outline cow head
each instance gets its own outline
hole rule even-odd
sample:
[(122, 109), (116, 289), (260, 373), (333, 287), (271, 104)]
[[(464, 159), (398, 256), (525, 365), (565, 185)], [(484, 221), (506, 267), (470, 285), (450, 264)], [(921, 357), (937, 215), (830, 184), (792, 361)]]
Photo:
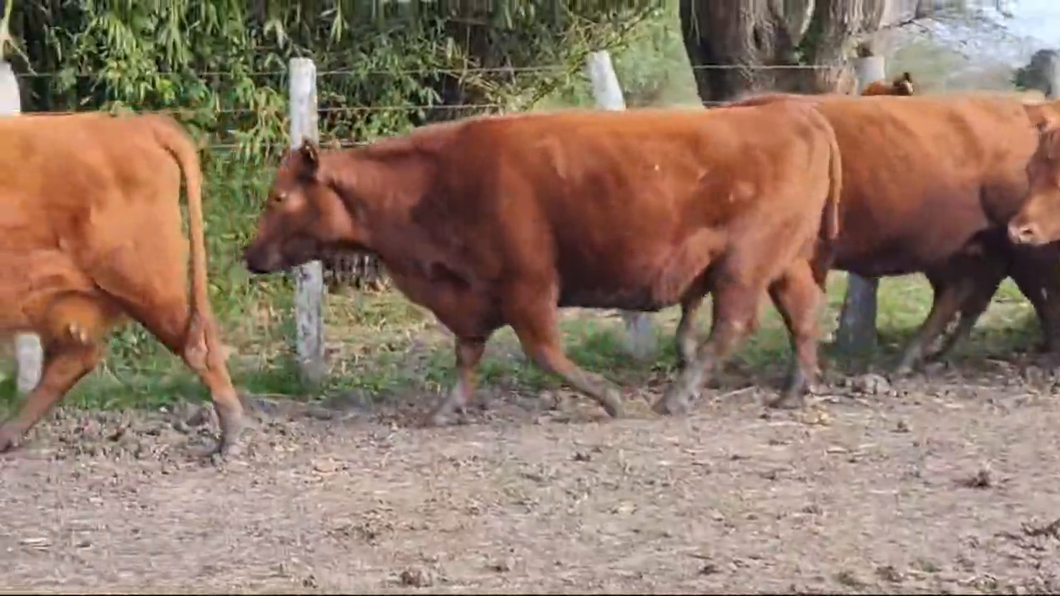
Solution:
[(1060, 240), (1060, 117), (1050, 106), (1041, 104), (1024, 106), (1038, 130), (1039, 138), (1038, 147), (1027, 164), (1028, 194), (1019, 211), (1009, 223), (1008, 230), (1009, 237), (1014, 243), (1036, 246)]
[(915, 88), (910, 72), (904, 72), (901, 76), (895, 79), (892, 83), (892, 94), (898, 96), (910, 96), (914, 95)]
[(333, 247), (356, 244), (357, 227), (333, 182), (334, 178), (328, 170), (326, 157), (315, 144), (307, 140), (299, 147), (289, 152), (280, 165), (268, 194), (267, 203), (260, 217), (257, 233), (245, 251), (244, 258), (247, 269), (256, 274), (285, 270), (320, 258)]

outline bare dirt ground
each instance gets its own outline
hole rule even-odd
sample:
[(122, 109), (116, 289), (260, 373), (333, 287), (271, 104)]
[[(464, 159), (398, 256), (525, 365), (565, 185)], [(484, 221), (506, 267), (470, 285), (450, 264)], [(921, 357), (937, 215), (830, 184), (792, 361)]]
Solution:
[[(640, 408), (625, 420), (610, 421), (584, 399), (552, 395), (525, 397), (497, 394), (471, 424), (441, 429), (417, 429), (412, 422), (431, 402), (421, 395), (383, 411), (358, 408), (354, 399), (319, 407), (261, 400), (244, 459), (217, 467), (196, 455), (212, 441), (212, 422), (198, 405), (177, 412), (108, 414), (57, 413), (24, 449), (0, 460), (0, 583), (7, 590), (88, 591), (277, 591), (706, 592), (714, 591), (1055, 593), (1060, 587), (1060, 410), (1053, 379), (1039, 368), (987, 362), (976, 371), (937, 371), (930, 382), (921, 377), (890, 382), (873, 374), (834, 383), (803, 412), (766, 412), (759, 404), (765, 390), (744, 387), (750, 380), (727, 376), (687, 419), (662, 419)], [(646, 403), (658, 388), (628, 391), (628, 399)]]

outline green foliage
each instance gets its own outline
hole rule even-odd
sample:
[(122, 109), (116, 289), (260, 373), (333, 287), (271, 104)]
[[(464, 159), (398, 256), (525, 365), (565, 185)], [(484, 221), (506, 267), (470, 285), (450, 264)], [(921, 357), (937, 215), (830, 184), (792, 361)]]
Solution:
[(1013, 84), (1020, 90), (1037, 90), (1049, 95), (1056, 92), (1053, 88), (1057, 71), (1060, 67), (1060, 52), (1052, 49), (1041, 49), (1034, 54), (1026, 65), (1015, 70), (1013, 77)]
[[(645, 15), (642, 22), (630, 30), (623, 40), (623, 44), (612, 51), (613, 65), (622, 87), (627, 106), (634, 107), (680, 103), (698, 103), (694, 82), (680, 32), (680, 24), (673, 6), (654, 9)], [(550, 100), (556, 104), (586, 107), (595, 105), (591, 87), (583, 68), (571, 74)]]

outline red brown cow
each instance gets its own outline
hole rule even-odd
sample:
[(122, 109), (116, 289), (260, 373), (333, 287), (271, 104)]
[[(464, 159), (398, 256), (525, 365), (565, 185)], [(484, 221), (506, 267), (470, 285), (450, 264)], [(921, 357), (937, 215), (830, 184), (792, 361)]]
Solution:
[(920, 361), (947, 324), (959, 313), (959, 323), (934, 358), (945, 354), (968, 335), (1003, 279), (1010, 275), (1033, 305), (1040, 320), (1046, 347), (1056, 348), (1060, 310), (1060, 254), (1053, 246), (1021, 251), (1007, 240), (1006, 225), (1021, 206), (1027, 187), (1025, 169), (1037, 144), (1037, 134), (1019, 98), (975, 96), (853, 97), (838, 95), (806, 96), (778, 94), (747, 99), (736, 105), (760, 105), (789, 100), (815, 105), (833, 126), (843, 155), (844, 180), (840, 237), (836, 244), (835, 267), (868, 278), (923, 272), (933, 287), (934, 299), (930, 314), (904, 352), (897, 370), (903, 373)]
[(1027, 167), (1028, 185), (1028, 196), (1021, 209), (1009, 223), (1009, 235), (1012, 241), (1020, 245), (1040, 246), (1060, 241), (1060, 102), (1052, 103), (1032, 104), (1025, 107), (1029, 116), (1039, 131), (1039, 144)]
[[(128, 316), (138, 321), (193, 369), (210, 391), (221, 426), (220, 455), (231, 453), (240, 433), (243, 410), (228, 374), (208, 299), (199, 160), (195, 145), (174, 120), (157, 115), (120, 117), (92, 114), (38, 117), (27, 115), (0, 119), (0, 200), (4, 206), (0, 218), (0, 329), (6, 333), (29, 332), (41, 336), (45, 356), (41, 379), (20, 412), (0, 428), (0, 452), (12, 448), (102, 357), (106, 332)], [(187, 242), (183, 236), (179, 203), (182, 175), (187, 188), (191, 245), (191, 298), (187, 297)]]
[(338, 249), (376, 252), (399, 289), (412, 301), (428, 308), (454, 333), (458, 383), (427, 421), (439, 425), (471, 399), (474, 370), (493, 331), (510, 324), (529, 359), (595, 399), (613, 417), (623, 411), (617, 388), (601, 377), (578, 368), (563, 354), (558, 326), (558, 306), (653, 311), (713, 292), (715, 321), (710, 341), (697, 350), (689, 334), (690, 320), (680, 323), (678, 350), (686, 363), (677, 382), (655, 409), (679, 412), (699, 387), (707, 363), (724, 358), (753, 327), (760, 298), (766, 289), (787, 320), (798, 359), (786, 395), (797, 395), (817, 373), (817, 310), (827, 269), (827, 241), (834, 237), (840, 170), (834, 137), (823, 118), (804, 106), (785, 105), (712, 110), (632, 110), (624, 113), (575, 111), (479, 118), (421, 127), (410, 134), (347, 151), (322, 151), (309, 143), (290, 153), (280, 165), (255, 237), (245, 253), (247, 268), (256, 274), (288, 269)]
[(879, 80), (868, 84), (862, 92), (861, 96), (877, 96), (881, 95), (900, 96), (913, 96), (915, 89), (911, 76), (909, 72), (904, 72), (902, 75), (891, 81)]

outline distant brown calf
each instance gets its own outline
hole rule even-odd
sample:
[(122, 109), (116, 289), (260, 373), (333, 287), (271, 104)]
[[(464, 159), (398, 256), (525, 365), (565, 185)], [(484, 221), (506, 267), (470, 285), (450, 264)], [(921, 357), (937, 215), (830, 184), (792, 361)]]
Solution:
[(1025, 110), (1039, 132), (1039, 143), (1027, 167), (1028, 195), (1021, 208), (1008, 224), (1009, 237), (1015, 244), (1040, 246), (1060, 241), (1060, 103), (1026, 104)]
[(472, 399), (474, 370), (493, 331), (510, 324), (529, 359), (595, 399), (612, 417), (622, 414), (618, 389), (601, 377), (580, 369), (562, 353), (557, 307), (587, 307), (647, 311), (699, 302), (708, 290), (714, 293), (714, 324), (710, 341), (697, 350), (688, 318), (682, 318), (677, 335), (678, 352), (686, 364), (677, 382), (655, 408), (663, 412), (681, 411), (701, 384), (706, 365), (723, 359), (754, 326), (761, 295), (767, 289), (791, 331), (798, 361), (785, 395), (797, 395), (817, 373), (817, 312), (828, 264), (828, 244), (835, 235), (841, 171), (834, 137), (824, 118), (801, 106), (781, 105), (764, 108), (703, 110), (631, 110), (623, 113), (575, 111), (476, 118), (419, 128), (411, 134), (344, 151), (322, 151), (310, 143), (290, 153), (279, 167), (257, 233), (245, 254), (247, 269), (258, 274), (294, 267), (335, 250), (365, 250), (378, 254), (399, 289), (412, 301), (429, 309), (454, 333), (458, 382), (427, 422), (439, 425)]
[[(29, 332), (41, 335), (45, 357), (41, 379), (18, 414), (0, 428), (0, 451), (8, 450), (85, 375), (93, 369), (103, 355), (105, 334), (128, 315), (141, 323), (169, 349), (183, 358), (210, 390), (223, 432), (218, 452), (228, 454), (238, 440), (243, 410), (228, 374), (207, 295), (206, 261), (201, 200), (201, 173), (196, 147), (175, 121), (161, 116), (110, 117), (100, 114), (66, 116), (20, 116), (0, 119), (0, 322), (2, 333)], [(183, 236), (179, 202), (182, 173), (187, 188), (191, 245), (191, 301), (187, 295), (187, 241)]]
[(882, 80), (874, 81), (866, 86), (860, 95), (867, 96), (887, 95), (894, 96), (913, 96), (915, 89), (911, 76), (909, 72), (904, 72), (902, 75), (891, 81)]

